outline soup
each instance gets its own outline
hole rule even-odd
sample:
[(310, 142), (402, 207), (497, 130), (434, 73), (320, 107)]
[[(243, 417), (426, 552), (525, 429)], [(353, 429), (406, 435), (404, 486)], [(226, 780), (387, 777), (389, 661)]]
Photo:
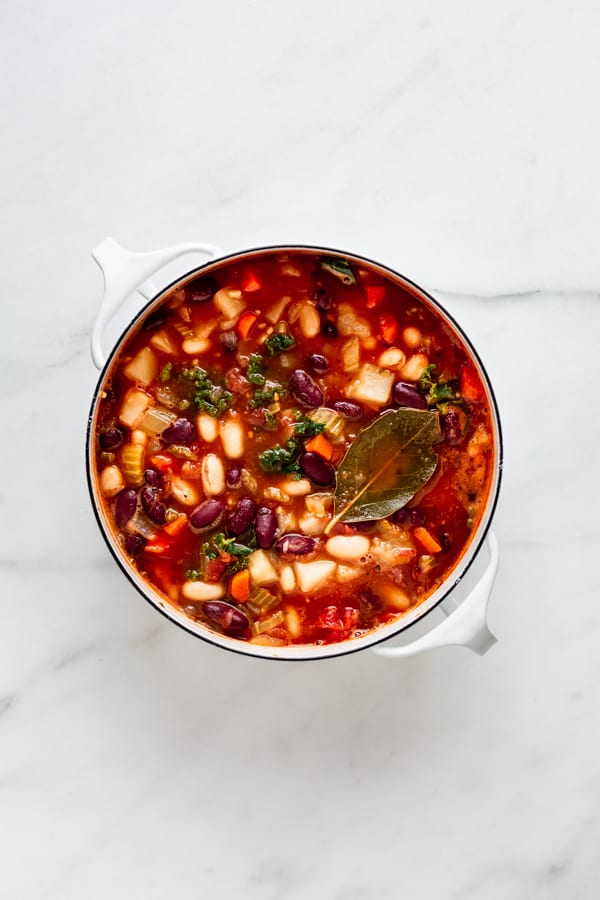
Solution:
[(463, 555), (484, 510), (492, 476), (493, 430), (486, 392), (470, 353), (444, 320), (409, 287), (378, 268), (308, 251), (281, 253), (270, 251), (218, 264), (170, 290), (123, 345), (105, 380), (94, 424), (95, 464), (103, 511), (124, 557), (160, 596), (212, 630), (248, 643), (267, 645), (328, 644), (358, 637), (409, 612), (440, 586)]

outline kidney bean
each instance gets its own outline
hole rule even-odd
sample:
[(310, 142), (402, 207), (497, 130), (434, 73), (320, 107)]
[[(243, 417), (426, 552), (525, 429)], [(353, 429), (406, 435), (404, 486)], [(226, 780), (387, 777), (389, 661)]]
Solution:
[(363, 411), (359, 404), (352, 401), (337, 401), (333, 403), (333, 409), (345, 418), (353, 420), (362, 417)]
[(338, 332), (337, 328), (334, 323), (330, 320), (323, 317), (321, 324), (321, 332), (323, 336), (330, 338), (335, 338), (338, 336)]
[(425, 524), (426, 518), (425, 514), (420, 510), (415, 508), (410, 510), (410, 519), (412, 524), (417, 526), (421, 526)]
[(335, 476), (335, 470), (332, 464), (323, 458), (320, 454), (310, 451), (302, 454), (299, 461), (300, 467), (303, 473), (312, 481), (317, 485), (324, 486), (331, 484)]
[(163, 484), (163, 478), (161, 473), (157, 470), (153, 468), (149, 468), (144, 471), (144, 479), (147, 484), (152, 487), (158, 488), (162, 488)]
[(113, 428), (111, 428), (99, 435), (99, 443), (101, 448), (106, 451), (114, 449), (121, 445), (124, 439), (124, 433), (122, 429), (117, 426)]
[(396, 405), (400, 407), (405, 407), (419, 409), (427, 409), (427, 403), (425, 398), (421, 391), (409, 383), (398, 382), (394, 385), (393, 392), (393, 400)]
[(402, 508), (393, 513), (392, 519), (395, 524), (404, 524), (408, 520), (409, 516), (409, 512), (406, 508)]
[(130, 555), (135, 556), (139, 554), (145, 547), (146, 541), (141, 535), (135, 534), (128, 534), (125, 539), (125, 549)]
[(231, 331), (228, 331), (220, 333), (219, 338), (220, 342), (226, 351), (232, 353), (236, 351), (238, 344), (238, 338), (235, 332)]
[(156, 489), (148, 486), (141, 488), (140, 495), (141, 503), (146, 513), (151, 520), (160, 525), (164, 525), (166, 521), (166, 509), (165, 504), (161, 502), (158, 498)]
[(256, 520), (256, 534), (258, 546), (262, 549), (269, 549), (273, 543), (277, 529), (277, 519), (275, 513), (270, 509), (266, 507), (260, 507), (257, 513)]
[(215, 278), (209, 275), (203, 275), (191, 281), (185, 286), (184, 290), (186, 302), (206, 302), (210, 301), (219, 288), (219, 285)]
[(326, 357), (321, 354), (314, 353), (309, 356), (308, 363), (311, 369), (317, 374), (325, 374), (329, 369), (329, 363)]
[(146, 331), (154, 330), (161, 327), (167, 319), (168, 314), (167, 310), (159, 309), (154, 312), (147, 317), (142, 325), (142, 329)]
[(235, 488), (239, 486), (241, 481), (241, 469), (238, 467), (231, 467), (226, 474), (226, 480), (227, 486), (231, 488)]
[(135, 513), (137, 505), (137, 496), (136, 491), (132, 488), (126, 488), (117, 495), (115, 510), (115, 521), (118, 528), (122, 529)]
[(322, 288), (318, 288), (315, 294), (316, 305), (319, 310), (324, 311), (329, 311), (332, 307), (332, 300), (331, 296), (327, 290)]
[(190, 515), (190, 524), (197, 529), (203, 529), (217, 524), (224, 512), (225, 506), (222, 500), (214, 498), (206, 500), (196, 507)]
[(306, 555), (314, 551), (316, 544), (315, 539), (301, 534), (286, 534), (278, 540), (275, 546), (275, 551), (282, 555), (299, 556)]
[(254, 521), (256, 513), (256, 504), (249, 498), (244, 498), (239, 501), (235, 510), (227, 522), (227, 532), (231, 535), (237, 537), (250, 528)]
[(323, 394), (321, 390), (309, 375), (304, 370), (298, 369), (291, 374), (289, 381), (289, 386), (290, 390), (297, 400), (303, 405), (309, 408), (315, 408), (319, 406), (323, 403)]
[(250, 624), (248, 617), (239, 609), (231, 604), (221, 601), (216, 600), (214, 601), (205, 601), (202, 608), (205, 616), (210, 622), (220, 627), (225, 633), (235, 635), (242, 633), (248, 629)]
[(184, 418), (180, 418), (162, 432), (161, 436), (166, 442), (186, 445), (191, 443), (196, 437), (196, 429), (193, 423), (188, 419)]
[(446, 442), (452, 446), (457, 446), (462, 442), (465, 436), (466, 420), (465, 414), (459, 410), (454, 408), (449, 410), (442, 418), (442, 425)]

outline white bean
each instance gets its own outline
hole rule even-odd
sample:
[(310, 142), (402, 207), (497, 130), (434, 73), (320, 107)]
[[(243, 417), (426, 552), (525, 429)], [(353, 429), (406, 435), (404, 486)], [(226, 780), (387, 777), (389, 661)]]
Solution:
[(357, 578), (361, 573), (360, 569), (345, 565), (339, 564), (336, 569), (336, 580), (341, 583), (347, 583)]
[(402, 338), (405, 345), (411, 349), (416, 349), (422, 345), (423, 338), (419, 329), (413, 326), (409, 326), (404, 329), (402, 333)]
[(393, 347), (385, 350), (381, 353), (378, 359), (378, 364), (383, 367), (394, 368), (403, 366), (406, 361), (406, 355), (401, 349)]
[(148, 436), (145, 432), (140, 429), (134, 429), (131, 434), (131, 443), (140, 445), (145, 446), (148, 440)]
[(194, 601), (200, 601), (217, 600), (223, 597), (225, 593), (225, 589), (223, 585), (219, 583), (207, 583), (200, 581), (187, 581), (182, 586), (182, 593), (185, 598)]
[(244, 455), (245, 439), (245, 431), (240, 421), (235, 418), (228, 418), (220, 423), (220, 431), (221, 441), (225, 455), (230, 459), (239, 459)]
[(119, 467), (115, 465), (109, 465), (103, 469), (100, 475), (100, 488), (103, 494), (108, 497), (112, 497), (119, 493), (124, 487), (124, 481)]
[(182, 342), (182, 349), (185, 354), (193, 356), (200, 355), (207, 352), (210, 348), (210, 341), (205, 339), (188, 338)]
[(225, 488), (225, 473), (223, 464), (220, 458), (213, 453), (209, 453), (204, 456), (201, 465), (201, 478), (204, 491), (207, 496), (217, 496), (224, 492)]
[(292, 639), (296, 639), (300, 637), (302, 631), (300, 617), (298, 611), (293, 607), (290, 606), (285, 608), (286, 622), (286, 626), (289, 634)]
[(327, 516), (322, 517), (308, 514), (305, 514), (298, 519), (298, 525), (301, 532), (311, 536), (316, 536), (322, 534), (329, 520)]
[(326, 546), (326, 550), (333, 557), (344, 560), (357, 560), (369, 553), (370, 541), (365, 535), (337, 535), (328, 539)]
[(284, 482), (280, 486), (283, 491), (290, 496), (303, 496), (311, 492), (312, 486), (310, 482), (306, 479), (300, 479), (298, 480), (292, 480)]
[(215, 441), (218, 435), (218, 420), (206, 413), (200, 413), (196, 419), (196, 423), (199, 434), (203, 441), (210, 443)]
[(313, 305), (309, 303), (304, 303), (301, 309), (299, 319), (300, 327), (304, 336), (309, 339), (315, 337), (319, 334), (321, 325), (319, 313)]
[(184, 506), (196, 506), (200, 501), (200, 496), (196, 486), (178, 476), (174, 476), (171, 480), (171, 491), (174, 498)]
[(401, 369), (400, 372), (401, 377), (409, 381), (417, 382), (422, 375), (429, 364), (429, 360), (426, 354), (422, 353), (417, 353), (412, 355)]

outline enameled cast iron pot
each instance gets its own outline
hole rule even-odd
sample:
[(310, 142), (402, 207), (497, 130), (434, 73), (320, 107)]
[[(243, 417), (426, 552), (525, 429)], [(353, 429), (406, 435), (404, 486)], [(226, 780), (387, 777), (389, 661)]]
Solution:
[[(409, 656), (444, 645), (465, 645), (480, 654), (485, 653), (496, 641), (487, 625), (487, 607), (498, 565), (498, 549), (496, 540), (489, 530), (499, 492), (502, 468), (502, 440), (498, 410), (490, 382), (475, 350), (458, 325), (436, 300), (407, 278), (369, 259), (339, 250), (301, 245), (271, 246), (224, 255), (212, 245), (196, 243), (181, 245), (147, 253), (133, 253), (126, 250), (108, 237), (92, 253), (104, 276), (104, 294), (93, 330), (91, 344), (93, 361), (101, 372), (92, 402), (87, 429), (86, 460), (90, 496), (99, 527), (116, 562), (132, 584), (163, 615), (190, 633), (223, 648), (253, 656), (276, 659), (308, 660), (342, 655), (372, 646), (378, 654), (393, 657)], [(138, 574), (121, 552), (104, 514), (93, 463), (93, 437), (100, 396), (114, 360), (142, 318), (160, 304), (166, 292), (200, 274), (212, 272), (224, 261), (257, 257), (275, 250), (281, 252), (302, 250), (339, 256), (371, 267), (409, 290), (436, 312), (467, 348), (484, 385), (492, 418), (494, 451), (492, 481), (483, 515), (463, 555), (440, 587), (423, 602), (396, 620), (362, 637), (328, 645), (295, 645), (280, 647), (253, 645), (215, 632), (201, 622), (190, 619), (179, 609), (172, 605)], [(128, 325), (106, 359), (101, 346), (102, 332), (124, 301), (137, 292), (147, 301)], [(185, 254), (202, 254), (208, 257), (207, 263), (186, 271), (160, 292), (147, 279)], [(398, 646), (380, 646), (382, 642), (413, 627), (438, 606), (446, 617), (424, 634), (421, 624), (419, 638)], [(462, 581), (485, 542), (490, 559), (474, 584), (466, 586), (473, 576)]]

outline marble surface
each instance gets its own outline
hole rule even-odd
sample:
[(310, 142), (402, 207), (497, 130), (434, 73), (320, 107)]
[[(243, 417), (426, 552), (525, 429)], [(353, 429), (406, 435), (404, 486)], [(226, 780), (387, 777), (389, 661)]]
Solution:
[[(409, 896), (414, 900), (547, 900), (598, 897), (600, 832), (599, 679), (600, 592), (597, 476), (600, 301), (598, 120), (600, 7), (592, 2), (502, 0), (496, 4), (421, 2), (270, 3), (100, 2), (5, 0), (0, 11), (1, 105), (3, 112), (1, 338), (3, 440), (0, 697), (0, 893), (14, 900), (210, 898), (368, 900)], [(137, 250), (199, 238), (233, 249), (271, 241), (310, 241), (362, 252), (400, 269), (440, 296), (477, 344), (497, 388), (506, 438), (505, 480), (495, 523), (503, 557), (490, 614), (499, 642), (485, 658), (451, 648), (399, 664), (364, 653), (333, 661), (279, 665), (242, 658), (202, 644), (162, 620), (129, 588), (109, 557), (91, 514), (84, 477), (83, 446), (87, 409), (96, 378), (87, 347), (102, 284), (88, 253), (108, 233)]]

